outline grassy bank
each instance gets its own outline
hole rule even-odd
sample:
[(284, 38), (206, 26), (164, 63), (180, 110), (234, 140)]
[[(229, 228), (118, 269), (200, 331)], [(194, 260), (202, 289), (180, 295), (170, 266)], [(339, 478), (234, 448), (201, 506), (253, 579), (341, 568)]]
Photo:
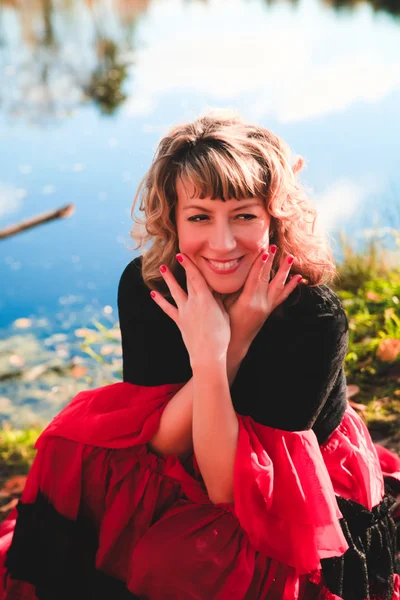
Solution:
[(345, 365), (350, 395), (355, 392), (351, 400), (365, 419), (374, 439), (381, 440), (392, 449), (400, 452), (400, 374), (400, 262), (399, 258), (400, 240), (398, 234), (394, 232), (398, 250), (389, 251), (383, 248), (376, 241), (372, 241), (364, 253), (355, 253), (349, 244), (343, 243), (344, 260), (338, 267), (339, 278), (334, 289), (342, 300), (349, 322), (349, 349)]

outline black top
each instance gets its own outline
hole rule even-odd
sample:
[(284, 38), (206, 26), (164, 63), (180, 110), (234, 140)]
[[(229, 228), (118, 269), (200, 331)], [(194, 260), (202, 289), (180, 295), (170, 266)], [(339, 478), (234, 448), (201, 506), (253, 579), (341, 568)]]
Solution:
[[(298, 431), (313, 428), (319, 443), (323, 443), (340, 423), (346, 407), (346, 382), (343, 365), (348, 345), (348, 322), (340, 300), (327, 286), (308, 287), (301, 285), (282, 304), (281, 309), (267, 319), (243, 360), (231, 389), (232, 401), (237, 414), (250, 416), (259, 423), (288, 431)], [(144, 284), (141, 274), (141, 257), (136, 257), (124, 270), (118, 287), (118, 303), (123, 355), (123, 380), (137, 385), (154, 386), (171, 383), (186, 383), (192, 375), (188, 354), (177, 326), (150, 297), (150, 289)], [(297, 293), (296, 302), (292, 302)]]

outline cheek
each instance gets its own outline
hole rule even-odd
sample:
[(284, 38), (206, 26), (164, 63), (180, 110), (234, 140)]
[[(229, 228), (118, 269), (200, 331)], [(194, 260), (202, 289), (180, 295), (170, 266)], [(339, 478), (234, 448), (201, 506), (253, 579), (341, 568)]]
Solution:
[(201, 251), (199, 250), (204, 249), (204, 240), (196, 233), (195, 228), (187, 227), (185, 223), (184, 225), (178, 228), (178, 235), (179, 251), (187, 255), (191, 260), (196, 261), (196, 255)]
[(179, 237), (179, 247), (181, 252), (190, 256), (196, 253), (200, 246), (199, 242), (194, 235), (182, 234)]
[(247, 247), (250, 251), (259, 252), (263, 246), (268, 243), (269, 239), (269, 231), (268, 227), (260, 225), (248, 229), (241, 238), (241, 243)]

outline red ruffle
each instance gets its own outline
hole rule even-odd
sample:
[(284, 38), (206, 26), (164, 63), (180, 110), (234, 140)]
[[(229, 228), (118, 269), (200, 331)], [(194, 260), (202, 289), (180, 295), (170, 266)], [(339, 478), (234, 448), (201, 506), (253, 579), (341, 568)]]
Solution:
[(152, 387), (133, 385), (129, 383), (118, 383), (103, 387), (80, 392), (72, 400), (53, 420), (39, 438), (35, 447), (40, 448), (46, 438), (53, 435), (89, 445), (98, 446), (104, 448), (126, 448), (146, 443), (151, 439), (157, 430), (162, 412), (169, 400), (182, 388), (184, 384), (171, 384)]
[(384, 494), (384, 481), (378, 453), (365, 424), (356, 412), (348, 405), (341, 423), (332, 434), (326, 443), (320, 447), (322, 455), (336, 494), (344, 498), (358, 502), (370, 510), (380, 502)]
[(392, 477), (393, 478), (400, 482), (400, 457), (394, 454), (384, 447), (379, 444), (375, 444), (375, 448), (377, 452), (379, 459), (381, 468), (384, 476)]
[(302, 574), (319, 568), (320, 559), (342, 555), (348, 547), (338, 520), (342, 516), (336, 503), (334, 490), (315, 435), (311, 430), (299, 432), (288, 432), (257, 424), (249, 417), (240, 417), (240, 430), (235, 472), (235, 511), (242, 527), (246, 530), (254, 547), (265, 554), (293, 567)]
[[(323, 586), (319, 564), (321, 558), (341, 555), (347, 547), (338, 522), (340, 516), (334, 493), (359, 501), (360, 494), (369, 501), (381, 500), (382, 474), (375, 464), (378, 455), (354, 412), (348, 409), (341, 425), (321, 449), (312, 431), (287, 432), (256, 424), (248, 417), (239, 417), (240, 431), (235, 470), (234, 505), (213, 505), (209, 500), (194, 460), (183, 465), (176, 456), (159, 457), (148, 451), (146, 444), (156, 432), (164, 407), (181, 385), (150, 388), (121, 383), (79, 394), (52, 422), (37, 442), (38, 451), (23, 496), (23, 502), (33, 503), (40, 488), (59, 513), (73, 520), (82, 508), (97, 527), (100, 540), (95, 565), (109, 575), (124, 580), (132, 593), (155, 600), (169, 596), (181, 600), (212, 597), (216, 600), (227, 600), (233, 597), (248, 600), (339, 600)], [(18, 596), (8, 591), (3, 599), (15, 600)], [(366, 484), (360, 485), (370, 464)], [(346, 458), (343, 447), (353, 454)]]

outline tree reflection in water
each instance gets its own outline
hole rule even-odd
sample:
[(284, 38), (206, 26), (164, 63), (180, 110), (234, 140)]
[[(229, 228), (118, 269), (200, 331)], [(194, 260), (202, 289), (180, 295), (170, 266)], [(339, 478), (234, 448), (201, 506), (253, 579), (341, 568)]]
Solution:
[[(368, 4), (370, 4), (375, 12), (379, 12), (382, 11), (390, 14), (396, 17), (400, 16), (400, 4), (399, 0), (368, 0)], [(338, 10), (344, 9), (352, 9), (363, 3), (363, 0), (324, 0), (324, 5), (332, 7)]]
[(97, 49), (98, 64), (91, 76), (90, 81), (84, 89), (87, 96), (92, 99), (99, 107), (102, 113), (109, 114), (113, 113), (118, 106), (127, 98), (121, 89), (124, 81), (127, 75), (127, 64), (123, 63), (118, 60), (118, 49), (114, 41), (104, 38), (97, 41), (96, 45)]
[(104, 114), (112, 114), (126, 98), (122, 90), (134, 49), (135, 24), (139, 16), (147, 10), (150, 0), (120, 0), (113, 2), (111, 11), (104, 0), (82, 2), (81, 0), (0, 0), (0, 30), (3, 59), (0, 68), (4, 69), (3, 80), (7, 77), (7, 84), (0, 87), (0, 110), (7, 115), (26, 119), (37, 124), (44, 124), (56, 118), (62, 118), (86, 101), (92, 100)]
[[(151, 0), (0, 0), (0, 43), (2, 55), (0, 66), (1, 85), (0, 90), (0, 110), (6, 115), (23, 118), (35, 123), (45, 123), (53, 119), (63, 117), (85, 102), (92, 101), (103, 114), (112, 114), (126, 99), (123, 89), (135, 49), (136, 22), (149, 8)], [(385, 11), (393, 15), (400, 15), (400, 0), (367, 0), (375, 11)], [(319, 0), (335, 10), (352, 9), (358, 6), (362, 0)], [(282, 0), (259, 0), (270, 6)], [(285, 0), (295, 6), (303, 0)], [(184, 0), (189, 3), (200, 0)], [(205, 5), (209, 0), (202, 0)]]

